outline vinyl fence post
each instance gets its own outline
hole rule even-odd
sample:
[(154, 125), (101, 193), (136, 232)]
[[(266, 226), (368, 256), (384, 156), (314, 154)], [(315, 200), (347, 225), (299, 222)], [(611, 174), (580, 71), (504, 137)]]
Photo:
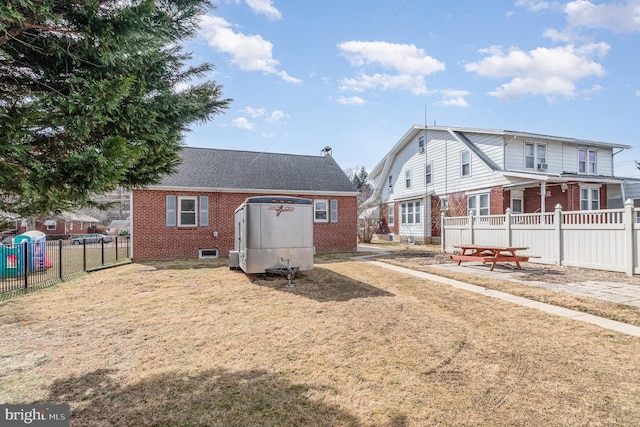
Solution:
[(445, 222), (445, 212), (441, 212), (441, 219), (440, 217), (441, 225), (441, 229), (440, 227), (441, 233), (441, 250), (444, 254), (445, 253), (446, 247), (446, 240), (445, 235), (446, 237)]
[(505, 215), (505, 230), (507, 235), (506, 238), (506, 246), (511, 247), (512, 245), (512, 232), (511, 227), (512, 219), (511, 221), (512, 210), (509, 206), (506, 210)]
[(562, 265), (562, 254), (563, 250), (562, 231), (562, 207), (559, 203), (555, 206), (554, 217), (554, 232), (553, 236), (554, 240), (554, 263), (559, 266)]
[(629, 276), (633, 276), (635, 268), (635, 250), (634, 252), (635, 245), (634, 239), (635, 235), (634, 226), (634, 203), (632, 199), (627, 199), (624, 206), (624, 214), (623, 219), (625, 234), (624, 232), (625, 273)]
[(474, 213), (472, 210), (469, 214), (468, 218), (469, 232), (470, 236), (471, 244), (475, 244), (474, 233), (474, 226), (473, 228), (474, 222)]

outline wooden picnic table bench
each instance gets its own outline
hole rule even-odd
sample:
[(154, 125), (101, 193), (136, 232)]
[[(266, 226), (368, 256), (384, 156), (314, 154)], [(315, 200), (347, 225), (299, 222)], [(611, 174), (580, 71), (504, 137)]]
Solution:
[(516, 255), (516, 251), (521, 251), (529, 249), (528, 247), (491, 246), (471, 244), (466, 245), (456, 245), (455, 248), (461, 249), (462, 254), (453, 254), (450, 256), (452, 260), (457, 260), (459, 265), (464, 261), (473, 261), (492, 264), (490, 269), (492, 272), (497, 262), (515, 262), (518, 269), (521, 269), (520, 262), (525, 262), (529, 260), (529, 256)]

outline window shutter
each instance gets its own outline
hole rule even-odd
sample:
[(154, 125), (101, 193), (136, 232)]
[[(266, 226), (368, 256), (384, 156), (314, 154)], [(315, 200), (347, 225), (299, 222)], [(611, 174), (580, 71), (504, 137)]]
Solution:
[(208, 196), (200, 196), (200, 226), (208, 226), (209, 224)]
[(176, 225), (176, 195), (166, 195), (166, 226), (171, 227)]
[(330, 220), (333, 224), (338, 222), (338, 200), (334, 199), (330, 201)]

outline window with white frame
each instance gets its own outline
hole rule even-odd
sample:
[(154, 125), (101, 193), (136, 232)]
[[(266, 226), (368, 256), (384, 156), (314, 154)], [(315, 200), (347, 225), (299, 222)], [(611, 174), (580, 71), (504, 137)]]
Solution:
[(440, 199), (440, 210), (441, 212), (445, 212), (449, 209), (448, 208), (449, 201), (447, 196), (442, 196)]
[(489, 206), (489, 193), (482, 193), (484, 194), (467, 195), (467, 209), (468, 215), (481, 216), (488, 216), (490, 211)]
[(460, 156), (461, 162), (461, 176), (468, 176), (471, 174), (470, 167), (471, 166), (470, 161), (470, 155), (469, 151), (464, 150), (466, 151), (462, 151)]
[(329, 212), (328, 211), (328, 200), (314, 200), (314, 222), (328, 222), (329, 218), (328, 217)]
[(512, 189), (510, 193), (511, 197), (511, 202), (510, 206), (513, 213), (523, 213), (523, 204), (524, 194), (523, 190), (519, 189)]
[(421, 224), (421, 210), (420, 212), (421, 205), (421, 201), (414, 201), (412, 202), (405, 202), (400, 204), (401, 210), (401, 224)]
[(330, 202), (330, 220), (333, 224), (338, 222), (338, 200), (334, 199), (333, 198)]
[(209, 220), (209, 196), (186, 196), (166, 195), (165, 209), (166, 227), (173, 227), (177, 226), (184, 227), (208, 226)]
[(596, 150), (583, 148), (578, 150), (578, 172), (582, 174), (590, 174), (595, 175), (597, 172), (597, 154)]
[(431, 184), (432, 182), (432, 162), (430, 162), (426, 164), (426, 169), (425, 174), (426, 184)]
[(405, 187), (407, 188), (411, 188), (411, 170), (409, 169), (408, 168), (405, 172)]
[(521, 198), (512, 198), (511, 201), (511, 209), (513, 213), (523, 213), (523, 199)]
[(425, 140), (424, 136), (420, 136), (418, 142), (418, 152), (420, 153), (424, 153), (425, 151)]
[(537, 143), (533, 143), (527, 142), (525, 145), (525, 169), (541, 169), (546, 168), (546, 144)]
[(596, 187), (581, 187), (580, 190), (580, 210), (600, 210), (600, 188)]
[(45, 225), (47, 230), (56, 230), (56, 220), (50, 219), (44, 221), (44, 225)]
[(178, 205), (179, 209), (178, 218), (178, 226), (197, 226), (197, 198), (190, 196), (179, 196), (178, 199)]
[(395, 205), (393, 204), (389, 204), (388, 207), (388, 225), (393, 226), (395, 222)]
[(392, 179), (392, 175), (389, 175), (388, 178), (388, 185), (389, 191), (392, 191), (393, 187)]

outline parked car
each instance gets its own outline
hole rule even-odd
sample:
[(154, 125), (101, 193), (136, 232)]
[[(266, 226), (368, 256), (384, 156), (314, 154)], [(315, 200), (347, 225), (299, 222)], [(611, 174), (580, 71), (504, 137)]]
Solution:
[(70, 240), (72, 244), (79, 245), (83, 243), (83, 241), (86, 243), (98, 243), (102, 241), (105, 243), (109, 243), (113, 241), (112, 236), (100, 234), (94, 234), (90, 234), (80, 235), (75, 236)]
[(17, 234), (17, 230), (5, 230), (1, 232), (0, 233), (0, 243), (11, 243), (11, 241)]

